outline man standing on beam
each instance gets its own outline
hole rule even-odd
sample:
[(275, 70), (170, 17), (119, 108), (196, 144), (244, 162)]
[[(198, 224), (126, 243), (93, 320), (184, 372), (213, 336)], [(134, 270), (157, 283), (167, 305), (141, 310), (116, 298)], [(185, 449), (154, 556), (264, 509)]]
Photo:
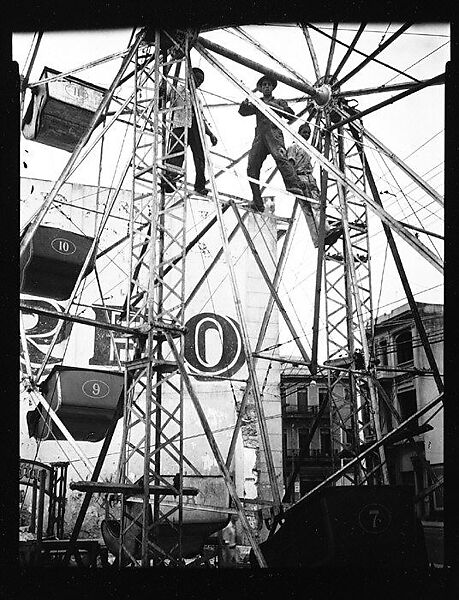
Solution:
[[(294, 141), (287, 149), (287, 157), (295, 169), (300, 181), (304, 196), (317, 201), (320, 199), (320, 192), (313, 175), (313, 168), (310, 156), (306, 150)], [(309, 202), (305, 200), (300, 200), (301, 204), (311, 235), (314, 246), (318, 248), (318, 239), (320, 212), (318, 205), (313, 205)], [(343, 233), (343, 227), (341, 223), (333, 227), (326, 221), (325, 224), (325, 245), (333, 245)], [(307, 121), (299, 127), (298, 132), (305, 140), (308, 140), (311, 134), (311, 127)]]
[[(185, 127), (189, 128), (187, 139), (192, 152), (195, 168), (195, 183), (194, 188), (197, 194), (206, 196), (209, 191), (205, 186), (206, 181), (205, 172), (205, 157), (194, 111), (190, 98), (185, 93), (185, 85), (180, 85), (172, 101), (175, 108), (173, 119), (173, 126), (168, 154), (171, 156), (165, 161), (165, 165), (171, 165), (181, 168), (184, 161), (184, 136)], [(177, 175), (167, 170), (165, 179), (162, 183), (162, 187), (165, 192), (171, 192), (175, 191), (174, 183)], [(192, 72), (196, 88), (199, 88), (204, 81), (204, 72), (199, 67), (193, 67)], [(204, 120), (205, 132), (209, 137), (213, 146), (218, 143), (218, 139), (210, 129), (209, 125)]]
[[(287, 158), (283, 135), (280, 129), (255, 107), (249, 100), (245, 99), (241, 104), (238, 111), (241, 116), (256, 115), (256, 124), (255, 135), (249, 155), (248, 160), (247, 175), (251, 178), (258, 180), (263, 162), (270, 153), (273, 158), (282, 176), (287, 191), (297, 195), (302, 195), (301, 184), (294, 168)], [(265, 75), (257, 81), (257, 90), (263, 94), (262, 101), (273, 109), (280, 116), (287, 119), (289, 123), (293, 122), (296, 118), (294, 113), (285, 100), (273, 98), (272, 92), (277, 85), (277, 81), (273, 76)], [(264, 205), (261, 196), (259, 184), (250, 180), (253, 199), (250, 207), (259, 212), (264, 212)]]

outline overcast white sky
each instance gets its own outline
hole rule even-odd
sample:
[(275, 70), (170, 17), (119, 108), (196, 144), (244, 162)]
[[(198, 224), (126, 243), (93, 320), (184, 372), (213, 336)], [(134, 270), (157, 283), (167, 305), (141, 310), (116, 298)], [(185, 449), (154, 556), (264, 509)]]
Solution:
[[(365, 117), (364, 126), (419, 174), (425, 177), (438, 193), (443, 193), (444, 127), (444, 86), (434, 86), (421, 91)], [(30, 81), (38, 80), (44, 65), (60, 71), (68, 71), (86, 63), (125, 49), (131, 36), (131, 30), (44, 33)], [(436, 23), (413, 26), (377, 57), (383, 61), (419, 79), (427, 79), (444, 72), (449, 56), (449, 25)], [(210, 103), (223, 101), (206, 93), (212, 92), (235, 102), (233, 106), (214, 108), (206, 115), (219, 139), (218, 152), (235, 158), (249, 149), (253, 137), (254, 119), (239, 117), (236, 106), (245, 97), (193, 51), (192, 63), (205, 69), (206, 77), (203, 87), (205, 100)], [(416, 215), (422, 219), (422, 227), (443, 234), (443, 214), (438, 205), (392, 168), (388, 171), (383, 162), (372, 154), (380, 192), (387, 190), (396, 195), (384, 197), (385, 205), (394, 217), (418, 225)], [(272, 53), (313, 83), (315, 79), (313, 67), (303, 34), (296, 26), (249, 26), (244, 28)], [(385, 259), (386, 245), (379, 221), (371, 216), (370, 235), (375, 311), (379, 314), (389, 311), (402, 302), (403, 293), (390, 258)], [(316, 257), (308, 235), (301, 235), (301, 228), (292, 251), (295, 258), (286, 274), (286, 284), (296, 305), (312, 306)], [(416, 299), (423, 302), (443, 302), (442, 275), (418, 256), (401, 240), (399, 246)], [(22, 139), (21, 158), (28, 166), (22, 169), (22, 176), (56, 180), (69, 158), (69, 153)], [(376, 63), (371, 63), (344, 85), (343, 89), (350, 90), (406, 81), (406, 77)], [(203, 35), (209, 39), (273, 68), (282, 69), (256, 49), (230, 32), (218, 30)], [(399, 24), (369, 24), (357, 45), (357, 49), (368, 54), (397, 29)], [(120, 63), (118, 59), (104, 65), (78, 73), (76, 77), (108, 87)], [(32, 41), (32, 34), (13, 35), (13, 58), (18, 61), (21, 73)], [(321, 72), (325, 72), (330, 40), (316, 31), (310, 31), (319, 61)], [(228, 60), (217, 57), (252, 90), (259, 76), (255, 72)], [(96, 180), (97, 159), (77, 170), (71, 181), (94, 184)], [(248, 182), (229, 178), (221, 183), (223, 190), (250, 197)], [(358, 108), (363, 109), (388, 98), (391, 93), (359, 96)], [(354, 24), (340, 24), (339, 39), (346, 44), (351, 42), (359, 25)], [(110, 185), (117, 152), (107, 153), (103, 184)], [(276, 208), (276, 213), (286, 217), (291, 208), (291, 199), (279, 193)], [(280, 83), (274, 92), (276, 97), (295, 98), (302, 96), (299, 92)], [(341, 73), (345, 74), (364, 59), (354, 53)], [(333, 72), (347, 48), (337, 44), (332, 67)], [(408, 195), (408, 201), (403, 198), (391, 174), (395, 175), (399, 185)], [(321, 24), (321, 30), (331, 35), (332, 24)], [(270, 158), (265, 163), (265, 174), (271, 170), (274, 164)], [(283, 190), (282, 182), (277, 175), (272, 184)], [(297, 113), (304, 103), (290, 103)], [(436, 241), (436, 248), (442, 254), (442, 244)], [(246, 164), (244, 159), (241, 170), (243, 174)], [(287, 145), (291, 141), (286, 134), (285, 139)], [(224, 163), (215, 159), (217, 167)]]

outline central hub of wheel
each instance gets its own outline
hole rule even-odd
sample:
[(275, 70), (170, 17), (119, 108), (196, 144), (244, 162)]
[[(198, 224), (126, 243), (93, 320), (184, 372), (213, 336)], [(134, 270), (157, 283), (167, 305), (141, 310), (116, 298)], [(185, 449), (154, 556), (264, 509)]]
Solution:
[(336, 80), (329, 76), (326, 80), (323, 76), (315, 83), (314, 87), (316, 94), (313, 101), (316, 107), (320, 110), (325, 109), (325, 112), (327, 112), (332, 123), (337, 123), (346, 116), (342, 111), (343, 106), (343, 99), (337, 96), (336, 93), (339, 92), (339, 87), (336, 87)]
[(315, 86), (316, 94), (314, 100), (317, 105), (322, 108), (326, 106), (330, 103), (332, 96), (332, 92), (331, 87), (327, 84), (320, 84)]

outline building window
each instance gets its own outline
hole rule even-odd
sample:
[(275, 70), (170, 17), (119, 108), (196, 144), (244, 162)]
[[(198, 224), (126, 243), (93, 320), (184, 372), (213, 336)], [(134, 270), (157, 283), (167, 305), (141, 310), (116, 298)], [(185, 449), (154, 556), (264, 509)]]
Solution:
[(387, 340), (385, 339), (381, 339), (379, 342), (379, 348), (378, 357), (380, 362), (379, 364), (383, 366), (388, 366), (387, 342)]
[(320, 432), (320, 441), (321, 451), (322, 455), (327, 456), (331, 456), (331, 439), (330, 430), (328, 429), (321, 429)]
[(286, 393), (285, 398), (285, 408), (286, 412), (296, 412), (298, 408), (297, 401), (297, 394), (295, 391), (291, 391)]
[(308, 405), (307, 398), (307, 390), (305, 389), (299, 389), (297, 392), (297, 398), (298, 410), (301, 411), (305, 411), (307, 408), (307, 403)]
[(319, 388), (319, 406), (322, 406), (325, 401), (327, 394), (327, 389), (325, 388)]
[(303, 428), (302, 428), (298, 430), (298, 435), (299, 449), (302, 454), (306, 456), (309, 455), (309, 446), (307, 445), (309, 436), (309, 429)]
[(286, 435), (287, 440), (286, 441), (286, 446), (287, 450), (297, 449), (298, 448), (297, 443), (297, 432), (296, 428), (292, 425), (292, 426), (287, 428)]
[(401, 364), (413, 360), (412, 334), (410, 330), (405, 330), (396, 336), (395, 339), (397, 362), (397, 364)]
[(309, 407), (318, 406), (319, 402), (319, 389), (317, 385), (318, 384), (310, 384), (308, 387), (308, 403)]
[(409, 417), (417, 411), (416, 390), (409, 390), (407, 391), (398, 393), (397, 396), (400, 408), (400, 414), (403, 421)]

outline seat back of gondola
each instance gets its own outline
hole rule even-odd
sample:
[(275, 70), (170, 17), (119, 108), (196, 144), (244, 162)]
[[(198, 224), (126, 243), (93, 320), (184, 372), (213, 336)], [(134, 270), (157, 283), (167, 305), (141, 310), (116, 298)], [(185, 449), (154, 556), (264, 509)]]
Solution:
[[(60, 366), (55, 366), (45, 381), (41, 384), (40, 389), (47, 402), (76, 441), (98, 442), (103, 439), (113, 419), (120, 397), (123, 392), (124, 380), (123, 374), (110, 371), (94, 370)], [(54, 422), (45, 406), (41, 405), (27, 414), (27, 419), (30, 436), (43, 440), (65, 440), (65, 436)]]
[[(206, 542), (212, 534), (224, 528), (229, 523), (230, 514), (224, 510), (229, 507), (230, 501), (229, 492), (223, 477), (219, 475), (184, 475), (183, 480), (184, 487), (198, 488), (199, 492), (196, 496), (185, 497), (182, 511), (181, 540), (181, 553), (183, 558), (193, 558), (201, 552)], [(169, 520), (163, 519), (153, 525), (151, 505), (149, 509), (149, 539), (162, 549), (174, 557), (178, 557), (179, 525), (179, 518), (178, 511), (173, 512), (173, 506), (177, 506), (178, 500), (172, 496), (166, 496), (161, 503), (161, 510), (163, 514), (169, 512)], [(130, 497), (126, 502), (126, 507), (129, 518), (133, 521), (124, 538), (124, 543), (128, 553), (123, 552), (122, 561), (124, 565), (129, 563), (129, 553), (136, 558), (140, 558), (141, 544), (141, 530), (142, 502)], [(114, 556), (118, 557), (120, 548), (119, 544), (120, 522), (113, 519), (108, 519), (101, 522), (101, 532), (106, 545), (109, 550)], [(163, 475), (162, 478), (173, 484), (173, 476)]]
[[(81, 269), (93, 243), (94, 238), (48, 226), (39, 226), (21, 259), (21, 292), (37, 296), (61, 300), (65, 300), (69, 298), (74, 287)], [(84, 274), (85, 277), (93, 270), (95, 261), (95, 252), (89, 262)]]
[[(88, 130), (91, 121), (105, 94), (105, 89), (71, 76), (67, 76), (62, 78), (32, 87), (32, 97), (23, 118), (22, 131), (25, 138), (67, 151), (72, 152), (77, 144)], [(59, 75), (59, 71), (45, 67), (41, 75), (40, 80)]]
[[(427, 556), (422, 527), (415, 514), (413, 492), (408, 486), (339, 486), (324, 488), (316, 494), (286, 512), (285, 521), (271, 537), (259, 546), (270, 568), (313, 568), (318, 567), (359, 568), (423, 568), (427, 566)], [(252, 551), (250, 558), (253, 565), (258, 565)]]

